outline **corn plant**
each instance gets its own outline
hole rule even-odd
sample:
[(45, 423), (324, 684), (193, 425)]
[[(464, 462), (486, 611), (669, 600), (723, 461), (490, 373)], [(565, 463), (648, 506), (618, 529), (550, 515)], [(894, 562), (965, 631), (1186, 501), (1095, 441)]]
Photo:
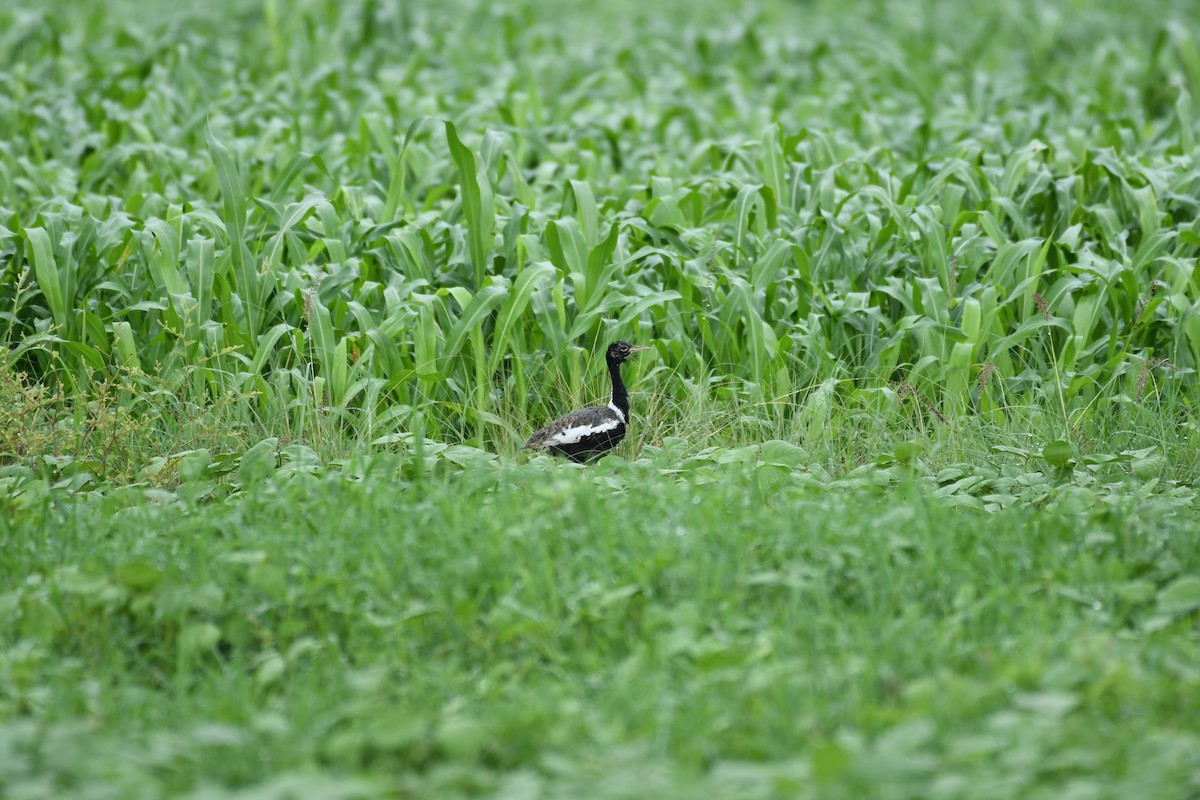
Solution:
[[(680, 409), (697, 386), (712, 386), (720, 406), (779, 431), (828, 401), (888, 414), (903, 390), (948, 424), (979, 414), (998, 421), (1017, 408), (1048, 407), (1070, 426), (1111, 406), (1174, 402), (1193, 391), (1200, 362), (1200, 295), (1193, 273), (1200, 242), (1195, 196), (1197, 34), (1189, 19), (1137, 23), (1149, 46), (1144, 59), (1116, 46), (1108, 18), (1093, 15), (1080, 24), (1104, 43), (1094, 59), (1083, 38), (1028, 42), (1029, 60), (1003, 67), (993, 60), (1027, 32), (1017, 17), (1005, 17), (974, 74), (954, 70), (967, 45), (949, 43), (936, 68), (912, 67), (919, 40), (971, 21), (949, 8), (878, 49), (842, 46), (844, 29), (814, 30), (802, 41), (739, 25), (718, 36), (679, 36), (663, 27), (644, 49), (619, 41), (596, 43), (612, 73), (594, 73), (564, 42), (527, 48), (544, 30), (504, 24), (479, 45), (511, 54), (512, 71), (486, 74), (465, 57), (447, 56), (457, 73), (417, 60), (395, 73), (384, 35), (448, 42), (474, 18), (392, 13), (371, 5), (342, 21), (327, 0), (305, 0), (290, 14), (264, 6), (265, 58), (306, 76), (304, 93), (271, 72), (244, 82), (202, 47), (215, 22), (154, 28), (164, 54), (152, 81), (118, 114), (105, 98), (121, 96), (123, 76), (88, 71), (86, 93), (12, 72), (24, 100), (0, 106), (0, 121), (9, 131), (42, 133), (0, 143), (0, 263), (7, 358), (35, 379), (83, 389), (119, 367), (140, 371), (201, 402), (238, 401), (247, 415), (301, 435), (317, 418), (367, 441), (420, 427), (430, 436), (510, 449), (535, 420), (604, 392), (599, 350), (618, 335), (655, 345), (658, 361), (638, 390)], [(72, 22), (6, 12), (12, 32), (0, 45), (10, 61), (37, 58), (55, 45), (31, 21), (67, 31)], [(327, 36), (362, 52), (361, 62), (330, 66), (319, 51), (311, 26), (328, 24)], [(98, 49), (119, 54), (133, 47), (120, 25), (100, 22)], [(1031, 75), (1038, 64), (1044, 78), (1004, 89), (1007, 77)], [(469, 85), (487, 102), (461, 103), (458, 90)]]

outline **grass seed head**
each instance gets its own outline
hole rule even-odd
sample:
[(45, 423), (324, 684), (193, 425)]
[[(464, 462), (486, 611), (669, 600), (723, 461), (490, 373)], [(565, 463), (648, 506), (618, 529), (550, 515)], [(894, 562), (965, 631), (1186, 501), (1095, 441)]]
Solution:
[(993, 363), (989, 361), (982, 368), (978, 377), (977, 384), (977, 392), (981, 393), (984, 389), (991, 376), (995, 373), (995, 367)]
[(1045, 298), (1039, 293), (1034, 293), (1032, 297), (1039, 310), (1046, 321), (1050, 321), (1051, 317)]
[(1153, 281), (1150, 285), (1148, 289), (1139, 302), (1134, 314), (1133, 321), (1135, 325), (1139, 322), (1146, 308), (1154, 296), (1157, 290), (1157, 281)]
[(1163, 358), (1153, 358), (1144, 361), (1136, 380), (1136, 385), (1134, 403), (1140, 403), (1143, 397), (1146, 382), (1152, 369), (1157, 368), (1168, 368), (1172, 370), (1178, 370), (1178, 366), (1167, 359)]

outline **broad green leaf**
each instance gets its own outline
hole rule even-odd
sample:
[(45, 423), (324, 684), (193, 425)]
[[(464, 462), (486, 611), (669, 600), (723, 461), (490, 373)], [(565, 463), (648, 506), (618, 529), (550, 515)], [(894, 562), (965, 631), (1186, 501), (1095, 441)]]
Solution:
[(151, 563), (142, 559), (134, 559), (123, 564), (112, 574), (115, 580), (130, 590), (136, 592), (144, 592), (152, 589), (159, 585), (163, 577), (161, 571)]
[(597, 204), (590, 185), (586, 181), (572, 180), (568, 183), (569, 190), (565, 194), (570, 203), (571, 209), (564, 208), (564, 213), (574, 213), (577, 217), (587, 248), (594, 248), (598, 242), (600, 225)]
[(1159, 593), (1157, 604), (1157, 610), (1160, 614), (1173, 615), (1190, 612), (1200, 607), (1200, 577), (1193, 575), (1188, 575), (1177, 579)]
[(253, 345), (257, 342), (261, 315), (258, 274), (245, 238), (246, 210), (243, 180), (227, 148), (215, 138), (209, 126), (206, 133), (210, 154), (215, 167), (223, 205), (223, 220), (228, 239), (228, 245), (236, 286), (242, 301), (246, 327), (241, 331), (242, 336)]
[(64, 296), (59, 269), (47, 231), (42, 228), (27, 228), (25, 232), (39, 288), (45, 298), (55, 324), (65, 332), (69, 332), (70, 322), (67, 307), (68, 298)]
[(259, 341), (254, 358), (248, 370), (255, 375), (261, 374), (269, 358), (276, 353), (275, 346), (283, 336), (293, 330), (288, 323), (278, 323), (266, 332)]
[(179, 650), (186, 655), (197, 655), (213, 650), (221, 640), (221, 630), (214, 624), (205, 622), (189, 624), (179, 634)]
[(278, 438), (272, 437), (259, 442), (247, 450), (239, 459), (238, 474), (238, 481), (243, 489), (249, 489), (270, 477), (276, 470), (278, 463)]
[(512, 289), (499, 313), (496, 326), (493, 332), (491, 353), (488, 364), (488, 372), (495, 372), (505, 354), (512, 352), (511, 340), (517, 327), (530, 304), (530, 298), (542, 283), (554, 280), (558, 275), (552, 263), (540, 262), (529, 266), (517, 278)]
[(458, 356), (469, 334), (476, 326), (481, 325), (494, 309), (500, 305), (509, 293), (508, 287), (496, 283), (485, 287), (471, 298), (464, 309), (460, 318), (456, 321), (447, 338), (442, 357), (446, 359), (453, 359)]
[(1045, 445), (1042, 450), (1042, 457), (1056, 469), (1061, 469), (1067, 466), (1074, 456), (1074, 448), (1066, 441), (1058, 440)]
[(125, 321), (115, 321), (112, 326), (114, 339), (114, 347), (123, 364), (140, 370), (142, 365), (138, 354), (138, 350), (131, 324)]
[(458, 169), (459, 184), (468, 231), (468, 242), (474, 269), (476, 290), (482, 287), (486, 273), (489, 250), (495, 223), (492, 188), (484, 166), (477, 166), (475, 155), (460, 142), (454, 123), (445, 121), (445, 130), (452, 157)]
[(386, 202), (382, 216), (382, 220), (393, 220), (404, 194), (407, 173), (405, 163), (405, 156), (413, 139), (427, 123), (435, 122), (433, 118), (426, 116), (418, 116), (409, 126), (405, 133), (402, 145), (396, 156), (389, 165), (390, 177)]

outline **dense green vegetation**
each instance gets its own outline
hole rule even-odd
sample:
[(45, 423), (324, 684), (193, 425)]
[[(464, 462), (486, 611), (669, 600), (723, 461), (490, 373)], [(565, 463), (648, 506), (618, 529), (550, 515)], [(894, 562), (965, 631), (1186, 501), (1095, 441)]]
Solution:
[(795, 486), (782, 466), (729, 463), (718, 480), (699, 485), (660, 479), (658, 469), (605, 463), (588, 470), (540, 468), (478, 470), (453, 482), (397, 490), (390, 481), (286, 475), (266, 479), (232, 505), (143, 504), (121, 498), (29, 509), (0, 552), (0, 571), (35, 575), (0, 600), (7, 619), (21, 611), (0, 663), (6, 717), (0, 729), (0, 776), (8, 797), (455, 797), (888, 797), (1188, 797), (1197, 784), (1200, 555), (1193, 519), (1168, 500), (1064, 498), (1043, 509), (967, 514), (920, 493)]
[[(1200, 30), (1190, 1), (875, 0), (653, 3), (443, 2), (16, 0), (0, 8), (0, 626), (0, 795), (7, 797), (569, 797), (1190, 798), (1200, 793), (1200, 533), (1197, 407), (1200, 360), (1200, 167), (1197, 163)], [(619, 336), (655, 349), (627, 367), (635, 421), (620, 453), (586, 468), (517, 453), (533, 427), (604, 394), (603, 345)]]

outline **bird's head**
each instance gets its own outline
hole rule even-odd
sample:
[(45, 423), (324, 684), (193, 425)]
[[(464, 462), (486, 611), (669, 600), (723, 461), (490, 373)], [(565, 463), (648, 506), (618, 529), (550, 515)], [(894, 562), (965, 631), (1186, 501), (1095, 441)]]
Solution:
[(628, 359), (634, 352), (653, 349), (646, 346), (637, 346), (624, 341), (618, 340), (610, 344), (607, 350), (606, 357), (608, 361), (618, 364), (622, 363)]

